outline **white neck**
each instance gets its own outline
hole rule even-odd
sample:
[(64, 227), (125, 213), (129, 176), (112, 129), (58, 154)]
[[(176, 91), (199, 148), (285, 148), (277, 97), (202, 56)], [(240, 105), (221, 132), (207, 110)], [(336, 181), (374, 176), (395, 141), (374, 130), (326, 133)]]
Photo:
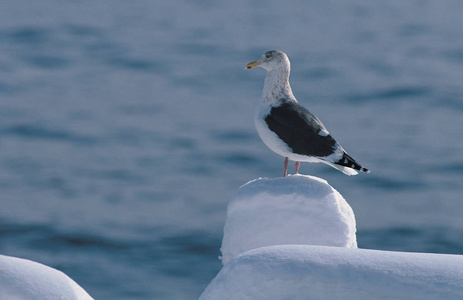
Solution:
[(262, 98), (263, 103), (269, 105), (275, 104), (283, 98), (288, 100), (297, 102), (292, 92), (289, 82), (289, 70), (281, 69), (275, 69), (268, 72), (265, 80)]

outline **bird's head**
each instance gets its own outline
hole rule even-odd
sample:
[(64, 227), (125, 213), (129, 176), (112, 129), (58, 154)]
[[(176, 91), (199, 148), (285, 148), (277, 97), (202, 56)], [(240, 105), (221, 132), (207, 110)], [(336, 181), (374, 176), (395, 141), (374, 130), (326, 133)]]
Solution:
[(279, 69), (289, 72), (290, 68), (290, 62), (286, 54), (279, 50), (271, 50), (263, 54), (259, 60), (251, 62), (246, 65), (245, 69), (251, 69), (255, 67), (261, 67), (270, 72), (270, 71)]

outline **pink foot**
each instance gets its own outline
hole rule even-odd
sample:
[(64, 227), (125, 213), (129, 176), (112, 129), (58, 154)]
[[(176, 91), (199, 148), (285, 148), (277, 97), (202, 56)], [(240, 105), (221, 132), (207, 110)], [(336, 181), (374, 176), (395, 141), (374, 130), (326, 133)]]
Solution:
[(288, 157), (285, 157), (284, 166), (284, 176), (285, 178), (287, 174), (287, 170), (289, 162), (289, 161)]
[(300, 166), (300, 162), (298, 160), (295, 164), (295, 174), (298, 174), (299, 166)]

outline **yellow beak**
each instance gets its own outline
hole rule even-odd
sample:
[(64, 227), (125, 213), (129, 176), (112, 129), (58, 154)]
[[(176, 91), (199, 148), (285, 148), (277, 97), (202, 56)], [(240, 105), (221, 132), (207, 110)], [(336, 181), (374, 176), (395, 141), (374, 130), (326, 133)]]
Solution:
[(251, 69), (253, 68), (261, 65), (261, 62), (255, 61), (248, 63), (245, 68), (246, 69)]

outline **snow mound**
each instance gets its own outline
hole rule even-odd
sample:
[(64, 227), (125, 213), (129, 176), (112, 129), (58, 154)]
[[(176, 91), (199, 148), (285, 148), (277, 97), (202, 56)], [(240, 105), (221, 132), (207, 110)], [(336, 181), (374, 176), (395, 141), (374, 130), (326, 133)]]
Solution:
[(463, 256), (453, 255), (398, 252), (319, 246), (295, 245), (265, 247), (249, 251), (237, 257), (225, 265), (201, 296), (199, 300), (220, 299), (237, 299), (241, 300), (252, 299), (356, 299), (463, 299)]
[(0, 299), (17, 300), (29, 300), (33, 299), (48, 300), (64, 299), (69, 300), (93, 300), (82, 288), (64, 273), (50, 267), (29, 260), (0, 255)]
[(296, 175), (273, 179), (256, 179), (242, 186), (227, 206), (227, 214), (221, 250), (223, 265), (233, 258), (246, 251), (266, 246), (291, 244), (332, 246), (352, 248), (357, 248), (355, 216), (351, 208), (341, 195), (324, 180), (316, 177), (303, 175)]

